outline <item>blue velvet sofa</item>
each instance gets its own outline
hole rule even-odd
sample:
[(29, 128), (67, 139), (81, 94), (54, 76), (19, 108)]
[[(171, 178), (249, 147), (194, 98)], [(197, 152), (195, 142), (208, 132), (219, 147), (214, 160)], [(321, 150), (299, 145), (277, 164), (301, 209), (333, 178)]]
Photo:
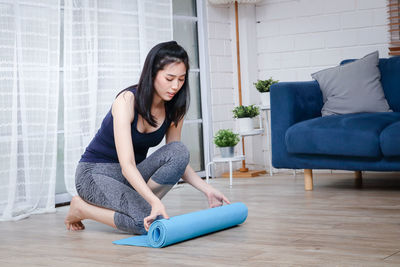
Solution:
[(323, 104), (322, 94), (317, 81), (295, 82), (281, 82), (271, 86), (271, 128), (272, 150), (272, 165), (276, 168), (305, 169), (305, 190), (313, 190), (312, 169), (323, 169), (352, 170), (356, 171), (356, 177), (361, 178), (361, 171), (400, 171), (400, 56), (379, 60), (379, 69), (381, 73), (381, 83), (388, 103), (393, 112), (371, 113), (361, 113), (341, 115), (334, 115), (321, 117), (321, 111)]

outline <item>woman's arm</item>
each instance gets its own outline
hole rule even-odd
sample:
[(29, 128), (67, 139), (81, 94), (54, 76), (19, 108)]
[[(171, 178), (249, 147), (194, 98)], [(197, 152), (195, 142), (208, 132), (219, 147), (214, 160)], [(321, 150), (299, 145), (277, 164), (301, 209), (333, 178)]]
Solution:
[(200, 178), (192, 168), (188, 165), (186, 169), (182, 178), (185, 181), (193, 186), (197, 189), (205, 194), (208, 200), (209, 206), (209, 207), (213, 208), (214, 207), (222, 206), (224, 202), (228, 204), (230, 204), (230, 202), (223, 194)]
[[(196, 174), (196, 172), (188, 165), (183, 175), (182, 179), (200, 191), (204, 193), (207, 197), (210, 207), (215, 207), (223, 205), (223, 202), (230, 204), (229, 200), (221, 193), (210, 185), (208, 184)], [(172, 123), (166, 134), (166, 142), (167, 144), (174, 141), (180, 141), (181, 137), (181, 132), (183, 124), (183, 119), (179, 122), (177, 128)]]
[(144, 222), (146, 230), (148, 230), (149, 224), (148, 226), (149, 217), (154, 218), (161, 214), (165, 218), (169, 218), (165, 210), (165, 208), (158, 197), (153, 193), (144, 180), (141, 174), (138, 170), (135, 163), (134, 149), (133, 147), (131, 133), (131, 124), (134, 118), (134, 95), (130, 92), (124, 92), (117, 97), (113, 104), (112, 108), (114, 136), (118, 159), (124, 176), (138, 193), (152, 206), (152, 211), (150, 216), (145, 218)]

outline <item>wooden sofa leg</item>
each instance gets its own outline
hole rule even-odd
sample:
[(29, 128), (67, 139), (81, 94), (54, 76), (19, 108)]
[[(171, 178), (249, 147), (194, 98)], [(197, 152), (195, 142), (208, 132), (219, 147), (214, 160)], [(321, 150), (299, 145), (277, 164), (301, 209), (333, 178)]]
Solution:
[(355, 179), (362, 179), (362, 172), (360, 171), (355, 171)]
[(313, 178), (312, 169), (304, 169), (304, 174), (305, 190), (308, 191), (312, 191), (313, 189)]

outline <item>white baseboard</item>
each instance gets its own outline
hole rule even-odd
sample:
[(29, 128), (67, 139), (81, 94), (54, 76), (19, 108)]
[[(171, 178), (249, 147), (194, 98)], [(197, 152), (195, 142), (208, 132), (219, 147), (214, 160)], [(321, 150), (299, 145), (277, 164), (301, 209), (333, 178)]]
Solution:
[(69, 193), (63, 193), (59, 194), (56, 194), (55, 198), (55, 202), (56, 206), (58, 204), (69, 202), (71, 201), (72, 197)]

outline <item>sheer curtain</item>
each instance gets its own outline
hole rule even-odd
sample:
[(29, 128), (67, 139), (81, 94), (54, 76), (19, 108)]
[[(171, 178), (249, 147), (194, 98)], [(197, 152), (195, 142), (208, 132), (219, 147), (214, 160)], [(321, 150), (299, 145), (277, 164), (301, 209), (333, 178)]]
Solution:
[(28, 216), (33, 213), (37, 213), (54, 211), (56, 164), (57, 120), (59, 77), (59, 1), (53, 0), (30, 1), (8, 0), (1, 0), (0, 5), (0, 111), (0, 220), (17, 220)]
[(150, 48), (157, 43), (172, 39), (172, 0), (117, 0), (113, 1), (105, 0), (65, 0), (64, 17), (64, 135), (65, 142), (64, 149), (64, 171), (66, 188), (70, 194), (75, 195), (75, 169), (82, 153), (95, 134), (117, 93), (123, 89), (138, 82), (141, 67)]
[[(60, 0), (0, 0), (0, 7), (0, 220), (17, 220), (28, 216), (33, 213), (54, 212), (57, 151), (58, 96), (61, 89), (59, 79), (63, 77), (64, 107), (64, 166), (66, 187), (71, 194), (75, 194), (74, 181), (74, 174), (77, 163), (86, 146), (94, 135), (117, 92), (126, 87), (137, 82), (141, 65), (149, 49), (156, 43), (172, 39), (172, 0), (119, 0), (115, 1), (103, 0), (65, 0), (64, 19), (60, 24)], [(63, 40), (60, 48), (60, 28), (64, 26)], [(63, 61), (62, 77), (60, 75), (60, 50)]]

